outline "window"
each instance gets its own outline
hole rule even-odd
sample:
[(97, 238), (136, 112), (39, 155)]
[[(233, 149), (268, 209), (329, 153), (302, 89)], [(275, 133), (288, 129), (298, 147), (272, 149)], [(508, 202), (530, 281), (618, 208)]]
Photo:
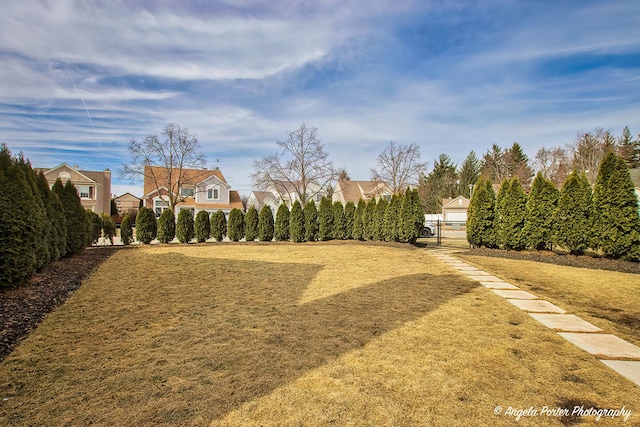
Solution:
[(181, 188), (180, 191), (180, 196), (183, 197), (192, 197), (194, 193), (194, 192), (193, 188)]
[(212, 200), (219, 200), (219, 188), (217, 187), (211, 187), (207, 189), (207, 199)]
[(154, 211), (156, 216), (160, 216), (164, 210), (168, 208), (170, 204), (166, 201), (161, 200), (157, 198), (154, 202)]
[(79, 195), (81, 199), (93, 199), (93, 187), (91, 186), (78, 186), (77, 188)]

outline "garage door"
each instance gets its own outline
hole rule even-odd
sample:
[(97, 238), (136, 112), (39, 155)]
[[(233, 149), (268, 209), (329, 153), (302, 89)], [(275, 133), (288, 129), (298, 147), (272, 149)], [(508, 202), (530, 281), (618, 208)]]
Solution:
[(445, 222), (466, 222), (467, 218), (467, 213), (465, 212), (447, 212), (445, 218)]

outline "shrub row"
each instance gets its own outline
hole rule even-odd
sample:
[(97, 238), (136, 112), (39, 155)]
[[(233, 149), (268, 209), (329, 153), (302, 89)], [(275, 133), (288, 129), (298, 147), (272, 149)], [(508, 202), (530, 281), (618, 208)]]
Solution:
[(530, 194), (526, 195), (518, 179), (504, 180), (496, 197), (491, 181), (479, 180), (473, 193), (468, 212), (467, 229), (467, 238), (470, 245), (519, 250), (527, 249), (540, 250), (550, 250), (556, 248), (578, 255), (588, 252), (594, 255), (617, 259), (640, 261), (640, 216), (638, 210), (638, 203), (628, 169), (623, 159), (613, 152), (609, 152), (601, 163), (593, 190), (584, 173), (573, 171), (565, 181), (560, 191), (539, 173), (534, 180)]
[(0, 287), (8, 287), (16, 284), (51, 262), (80, 252), (88, 245), (97, 241), (103, 230), (112, 240), (115, 233), (115, 225), (109, 216), (104, 218), (83, 208), (76, 189), (69, 180), (65, 185), (58, 179), (51, 189), (43, 173), (34, 171), (29, 161), (21, 155), (13, 157), (6, 145), (0, 146)]
[[(212, 237), (220, 242), (227, 236), (232, 241), (253, 241), (257, 239), (261, 241), (290, 241), (297, 242), (353, 239), (407, 242), (414, 243), (423, 228), (424, 218), (417, 190), (407, 190), (404, 194), (394, 195), (389, 203), (385, 199), (365, 201), (360, 200), (357, 207), (353, 202), (348, 202), (345, 206), (326, 197), (322, 199), (318, 209), (314, 202), (307, 202), (303, 208), (299, 201), (295, 201), (290, 211), (285, 204), (280, 205), (274, 218), (273, 212), (269, 206), (265, 206), (259, 211), (252, 205), (245, 215), (240, 209), (232, 209), (229, 215), (228, 224), (224, 212), (218, 211), (210, 216), (204, 210), (197, 213), (194, 226), (192, 214), (187, 210), (180, 211), (176, 224), (174, 214), (169, 210), (165, 210), (158, 220), (150, 209), (142, 208), (138, 213), (136, 227), (136, 239), (148, 245), (155, 237), (162, 243), (168, 243), (176, 237), (182, 242), (189, 242), (194, 236), (198, 242), (203, 242)], [(125, 214), (120, 231), (125, 245), (131, 242), (130, 219)]]

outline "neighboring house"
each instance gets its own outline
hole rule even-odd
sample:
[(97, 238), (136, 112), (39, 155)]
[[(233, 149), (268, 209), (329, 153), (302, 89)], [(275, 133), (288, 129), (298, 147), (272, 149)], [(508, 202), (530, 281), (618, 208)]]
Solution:
[(42, 171), (50, 186), (59, 178), (64, 185), (69, 180), (76, 188), (83, 207), (97, 213), (110, 215), (111, 201), (111, 173), (109, 169), (100, 172), (80, 170), (78, 166), (72, 166), (64, 163), (50, 169), (42, 168), (36, 168), (36, 171)]
[[(267, 190), (272, 193), (276, 201), (281, 199), (281, 203), (285, 203), (290, 208), (297, 199), (303, 206), (305, 201), (301, 200), (296, 189), (300, 184), (299, 182), (275, 181), (273, 185), (269, 186)], [(317, 205), (321, 201), (322, 197), (328, 194), (326, 189), (322, 189), (319, 185), (310, 182), (307, 186), (307, 193)]]
[(259, 212), (265, 205), (268, 205), (275, 214), (280, 205), (280, 197), (275, 195), (268, 191), (252, 191), (247, 201), (247, 209), (253, 205)]
[[(205, 210), (210, 214), (222, 210), (227, 216), (233, 208), (243, 209), (242, 201), (238, 192), (231, 190), (220, 170), (182, 169), (182, 186), (174, 190), (179, 194), (180, 202), (176, 205), (174, 214), (177, 216), (180, 210), (189, 209), (195, 217), (198, 211)], [(156, 216), (160, 216), (164, 210), (169, 208), (167, 195), (169, 194), (167, 172), (164, 168), (147, 166), (145, 170), (143, 199), (145, 207), (153, 209)], [(173, 173), (178, 174), (177, 169)]]
[(633, 168), (635, 169), (630, 169), (630, 174), (635, 190), (636, 196), (638, 200), (638, 209), (640, 213), (640, 168)]
[(140, 206), (141, 199), (135, 196), (130, 193), (126, 193), (120, 196), (119, 196), (114, 199), (117, 210), (117, 215), (122, 216), (126, 214), (133, 214), (137, 212)]
[(445, 223), (464, 224), (467, 220), (467, 212), (469, 207), (470, 199), (463, 196), (459, 196), (453, 199), (443, 199), (443, 206), (442, 210), (443, 214), (443, 219)]
[(366, 202), (372, 199), (378, 199), (383, 198), (390, 202), (393, 193), (392, 188), (386, 183), (378, 181), (361, 181), (339, 180), (336, 185), (332, 195), (333, 202), (339, 201), (344, 205), (350, 201), (357, 205), (360, 199), (364, 200)]

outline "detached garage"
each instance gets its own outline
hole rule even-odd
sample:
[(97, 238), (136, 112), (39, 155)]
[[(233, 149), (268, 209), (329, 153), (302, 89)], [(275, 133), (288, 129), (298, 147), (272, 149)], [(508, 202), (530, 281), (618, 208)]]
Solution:
[(443, 213), (444, 221), (447, 225), (448, 223), (462, 225), (466, 223), (467, 217), (467, 211), (469, 206), (470, 200), (463, 196), (459, 196), (454, 199), (443, 199)]

